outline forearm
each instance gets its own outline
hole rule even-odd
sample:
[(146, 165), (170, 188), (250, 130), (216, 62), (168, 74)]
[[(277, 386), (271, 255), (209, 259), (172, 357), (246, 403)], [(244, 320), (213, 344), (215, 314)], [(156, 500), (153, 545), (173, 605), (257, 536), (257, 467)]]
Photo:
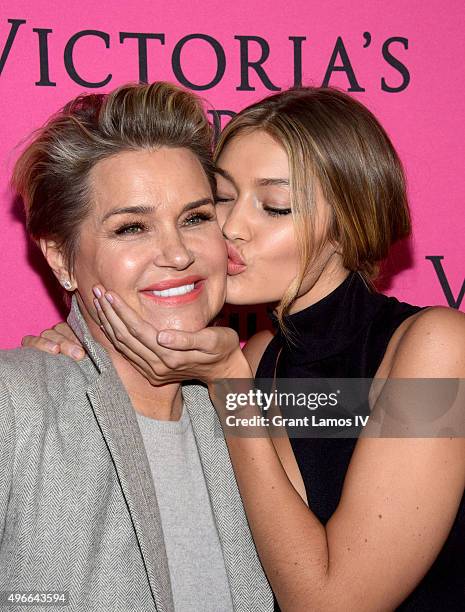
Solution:
[[(250, 429), (246, 427), (241, 431), (226, 425), (226, 419), (231, 413), (224, 409), (224, 393), (217, 390), (211, 394), (222, 424), (236, 478), (258, 553), (273, 590), (283, 611), (337, 609), (329, 606), (330, 594), (330, 577), (328, 571), (329, 555), (325, 528), (306, 505), (291, 483), (282, 465), (273, 443), (265, 427)], [(236, 416), (248, 419), (262, 414), (255, 406), (246, 406)], [(246, 382), (235, 381), (239, 390), (245, 391)]]
[(328, 610), (327, 588), (328, 584), (328, 549), (325, 528), (305, 504), (288, 479), (270, 438), (252, 438), (227, 435), (226, 439), (239, 488), (258, 553), (273, 590), (283, 611), (312, 610)]

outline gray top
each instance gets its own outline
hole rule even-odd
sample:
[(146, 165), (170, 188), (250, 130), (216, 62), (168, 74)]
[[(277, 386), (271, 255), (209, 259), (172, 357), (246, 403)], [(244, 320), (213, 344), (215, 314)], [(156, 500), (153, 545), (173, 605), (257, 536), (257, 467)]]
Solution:
[(161, 517), (164, 540), (170, 573), (175, 612), (232, 612), (233, 608), (223, 555), (197, 446), (188, 412), (183, 405), (182, 417), (177, 421), (160, 421), (136, 413), (151, 469)]

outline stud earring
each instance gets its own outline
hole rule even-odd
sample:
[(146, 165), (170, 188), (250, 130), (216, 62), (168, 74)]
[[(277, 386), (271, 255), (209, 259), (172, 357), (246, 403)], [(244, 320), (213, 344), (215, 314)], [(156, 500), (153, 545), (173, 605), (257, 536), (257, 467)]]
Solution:
[(72, 288), (72, 284), (69, 279), (62, 281), (62, 283), (63, 287), (67, 290), (70, 290)]

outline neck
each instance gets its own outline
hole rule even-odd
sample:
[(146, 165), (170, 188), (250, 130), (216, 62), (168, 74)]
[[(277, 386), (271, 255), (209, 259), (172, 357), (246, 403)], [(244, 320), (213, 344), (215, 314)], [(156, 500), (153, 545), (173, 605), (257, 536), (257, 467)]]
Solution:
[(311, 285), (310, 289), (297, 297), (292, 304), (289, 310), (289, 314), (296, 313), (318, 302), (335, 290), (349, 275), (350, 271), (343, 267), (339, 254), (331, 257), (318, 275), (316, 279)]
[(94, 339), (105, 348), (129, 396), (134, 409), (141, 415), (158, 420), (179, 420), (182, 412), (182, 402), (181, 385), (177, 382), (157, 386), (153, 385), (118, 351), (108, 339), (89, 313), (80, 296), (77, 295), (79, 306), (91, 334)]
[(178, 382), (154, 386), (140, 373), (133, 367), (129, 361), (114, 349), (111, 344), (111, 348), (105, 345), (114, 366), (131, 400), (133, 407), (139, 414), (153, 419), (171, 421), (179, 420), (182, 412), (182, 399), (181, 386)]

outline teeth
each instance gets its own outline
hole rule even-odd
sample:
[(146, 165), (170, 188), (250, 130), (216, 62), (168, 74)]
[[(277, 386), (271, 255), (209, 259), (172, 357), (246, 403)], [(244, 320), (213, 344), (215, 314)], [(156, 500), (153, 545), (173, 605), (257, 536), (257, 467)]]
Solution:
[(194, 283), (182, 286), (168, 289), (160, 291), (152, 291), (153, 294), (160, 297), (170, 297), (182, 295), (186, 294), (193, 291), (195, 284)]

